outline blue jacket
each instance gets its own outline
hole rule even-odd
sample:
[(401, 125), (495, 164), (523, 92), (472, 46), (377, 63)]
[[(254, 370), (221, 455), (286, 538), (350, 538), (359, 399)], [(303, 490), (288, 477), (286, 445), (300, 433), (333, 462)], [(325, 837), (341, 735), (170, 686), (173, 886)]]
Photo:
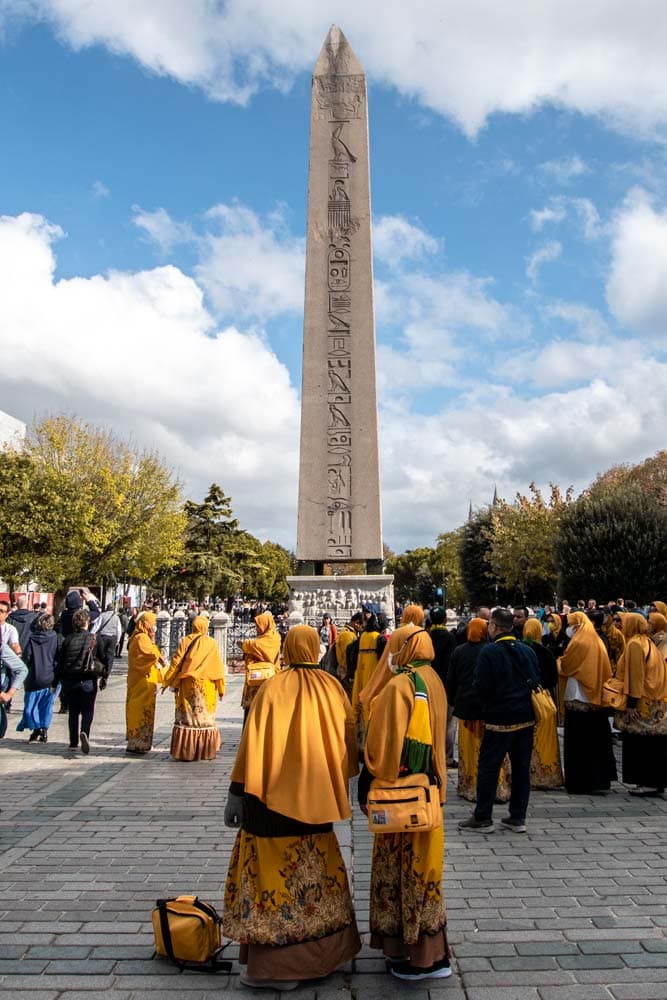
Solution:
[(472, 697), (479, 704), (482, 721), (494, 725), (512, 725), (535, 721), (531, 700), (531, 687), (539, 685), (540, 679), (536, 655), (528, 646), (520, 642), (510, 633), (499, 636), (484, 647), (478, 657), (473, 679)]

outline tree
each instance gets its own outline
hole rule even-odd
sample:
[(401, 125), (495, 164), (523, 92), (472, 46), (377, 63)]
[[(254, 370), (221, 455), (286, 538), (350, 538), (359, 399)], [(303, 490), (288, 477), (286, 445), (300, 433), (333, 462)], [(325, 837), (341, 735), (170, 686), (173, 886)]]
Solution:
[(404, 602), (412, 600), (424, 604), (433, 603), (435, 596), (436, 580), (434, 574), (432, 563), (435, 554), (433, 549), (425, 547), (409, 550), (402, 554), (388, 559), (386, 563), (386, 572), (394, 575), (394, 590), (397, 601)]
[(641, 604), (667, 592), (667, 510), (637, 483), (625, 483), (607, 491), (596, 491), (593, 495), (583, 496), (569, 507), (562, 515), (555, 549), (560, 578), (560, 592), (574, 599), (593, 597), (599, 600), (612, 600), (619, 595), (626, 595)]
[(237, 590), (241, 575), (232, 564), (241, 533), (238, 520), (233, 517), (230, 497), (226, 496), (220, 486), (213, 483), (201, 505), (187, 500), (184, 509), (187, 520), (185, 535), (184, 568), (182, 572), (182, 581), (197, 598), (200, 603), (209, 595), (226, 595)]
[(456, 530), (441, 534), (437, 537), (437, 543), (432, 562), (434, 574), (445, 592), (442, 599), (448, 607), (462, 607), (465, 601), (465, 591), (461, 574), (460, 551), (463, 534), (463, 527)]
[(555, 545), (560, 518), (572, 500), (572, 487), (563, 494), (558, 486), (551, 484), (550, 500), (546, 501), (534, 482), (529, 487), (529, 496), (517, 494), (515, 503), (497, 502), (490, 510), (490, 525), (487, 531), (490, 544), (488, 560), (500, 587), (512, 595), (512, 600), (551, 601), (556, 588), (557, 572), (555, 560)]
[(461, 577), (467, 600), (471, 607), (504, 603), (506, 596), (499, 583), (499, 577), (492, 564), (491, 549), (493, 531), (492, 512), (490, 507), (478, 511), (463, 526), (460, 547), (460, 567)]
[(622, 465), (614, 466), (599, 476), (585, 493), (592, 497), (598, 497), (620, 486), (634, 484), (640, 487), (651, 496), (662, 506), (667, 506), (667, 451), (663, 450), (635, 465)]
[(150, 578), (160, 567), (173, 564), (181, 555), (184, 525), (180, 484), (156, 452), (138, 451), (109, 431), (70, 417), (58, 416), (34, 424), (29, 430), (22, 451), (7, 449), (3, 455), (3, 476), (9, 489), (0, 512), (0, 571), (10, 573), (23, 558), (25, 570), (59, 596), (72, 584), (117, 579), (128, 564), (136, 577)]

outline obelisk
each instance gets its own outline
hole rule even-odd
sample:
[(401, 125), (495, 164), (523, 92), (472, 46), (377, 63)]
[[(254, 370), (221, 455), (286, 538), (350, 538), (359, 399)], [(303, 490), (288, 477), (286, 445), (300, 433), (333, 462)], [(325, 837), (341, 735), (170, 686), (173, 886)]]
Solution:
[(364, 561), (367, 573), (381, 573), (382, 549), (377, 419), (367, 95), (366, 76), (341, 29), (332, 25), (317, 61), (312, 81), (304, 329), (297, 552), (300, 573), (321, 573), (324, 565), (339, 562)]

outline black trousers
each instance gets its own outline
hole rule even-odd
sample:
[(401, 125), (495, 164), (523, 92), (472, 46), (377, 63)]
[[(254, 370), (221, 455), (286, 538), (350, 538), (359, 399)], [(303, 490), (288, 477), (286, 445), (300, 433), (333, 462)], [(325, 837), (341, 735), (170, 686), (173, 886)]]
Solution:
[(509, 811), (511, 818), (525, 820), (530, 792), (530, 764), (533, 745), (534, 725), (522, 729), (502, 732), (485, 729), (481, 744), (477, 780), (477, 798), (474, 816), (478, 820), (485, 821), (491, 819), (501, 764), (505, 755), (508, 754), (511, 762), (511, 792)]
[(67, 698), (70, 747), (75, 747), (79, 745), (80, 732), (85, 732), (89, 736), (94, 714), (94, 709), (97, 691), (97, 679), (83, 681), (67, 689)]
[(96, 639), (95, 652), (95, 656), (103, 665), (105, 678), (109, 676), (113, 667), (116, 647), (116, 639), (115, 635), (98, 635)]

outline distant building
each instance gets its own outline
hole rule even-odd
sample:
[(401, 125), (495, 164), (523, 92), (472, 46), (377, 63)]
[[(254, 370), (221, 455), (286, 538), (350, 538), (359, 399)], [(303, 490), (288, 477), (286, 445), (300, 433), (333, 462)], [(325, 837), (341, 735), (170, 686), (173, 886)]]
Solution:
[(0, 410), (0, 449), (8, 444), (13, 444), (22, 442), (25, 437), (26, 431), (26, 424), (22, 421)]

